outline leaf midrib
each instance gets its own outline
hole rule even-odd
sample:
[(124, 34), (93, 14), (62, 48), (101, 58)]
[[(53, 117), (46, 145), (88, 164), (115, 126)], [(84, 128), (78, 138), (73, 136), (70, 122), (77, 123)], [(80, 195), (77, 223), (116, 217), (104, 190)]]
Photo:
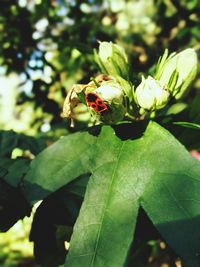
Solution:
[(106, 198), (105, 205), (105, 210), (104, 208), (103, 213), (101, 217), (99, 230), (97, 236), (95, 248), (91, 262), (90, 267), (92, 267), (94, 263), (96, 257), (98, 245), (99, 243), (100, 235), (102, 228), (103, 223), (105, 216), (107, 204), (109, 203), (110, 198), (110, 194), (111, 190), (114, 180), (115, 175), (119, 162), (120, 157), (123, 149), (124, 145), (126, 142), (122, 142), (121, 148), (120, 148), (115, 165), (111, 179), (111, 182), (109, 186), (107, 200)]

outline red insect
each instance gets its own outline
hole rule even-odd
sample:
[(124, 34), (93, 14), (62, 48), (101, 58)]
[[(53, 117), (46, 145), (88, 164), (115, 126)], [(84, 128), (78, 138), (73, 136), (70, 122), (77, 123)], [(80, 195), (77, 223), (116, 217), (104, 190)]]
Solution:
[(111, 111), (110, 107), (96, 94), (92, 92), (91, 92), (85, 95), (85, 97), (86, 101), (88, 106), (92, 108), (95, 112), (99, 113), (104, 114), (110, 111)]

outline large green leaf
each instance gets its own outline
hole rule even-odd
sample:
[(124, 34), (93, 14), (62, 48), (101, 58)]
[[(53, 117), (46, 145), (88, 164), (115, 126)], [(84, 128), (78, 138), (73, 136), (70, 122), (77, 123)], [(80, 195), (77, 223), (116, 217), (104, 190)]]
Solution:
[(199, 229), (200, 221), (200, 163), (195, 159), (193, 159), (180, 143), (161, 127), (157, 127), (157, 131), (155, 131), (154, 127), (150, 127), (147, 132), (149, 137), (152, 136), (154, 139), (154, 146), (150, 147), (149, 162), (155, 168), (155, 172), (152, 176), (143, 194), (141, 195), (140, 202), (143, 207), (159, 231), (170, 245), (187, 263), (191, 267), (200, 266), (200, 233)]
[(32, 162), (30, 166), (30, 170), (26, 176), (24, 183), (24, 190), (28, 200), (31, 202), (35, 202), (42, 199), (79, 176), (88, 172), (89, 172), (90, 158), (89, 152), (97, 138), (85, 132), (70, 135), (62, 138), (47, 149), (46, 149), (35, 158)]
[(200, 165), (198, 161), (192, 158), (183, 146), (167, 131), (155, 123), (151, 122), (142, 137), (135, 139), (122, 141), (109, 126), (105, 126), (98, 137), (92, 136), (87, 133), (79, 133), (63, 138), (44, 151), (33, 161), (31, 170), (26, 177), (25, 186), (25, 193), (30, 201), (38, 200), (82, 174), (91, 173), (84, 201), (78, 218), (75, 225), (71, 241), (69, 254), (66, 260), (65, 267), (100, 267), (104, 266), (113, 267), (123, 266), (132, 241), (139, 207), (141, 205), (165, 239), (175, 251), (193, 267), (199, 266), (200, 232), (198, 228), (200, 215)]

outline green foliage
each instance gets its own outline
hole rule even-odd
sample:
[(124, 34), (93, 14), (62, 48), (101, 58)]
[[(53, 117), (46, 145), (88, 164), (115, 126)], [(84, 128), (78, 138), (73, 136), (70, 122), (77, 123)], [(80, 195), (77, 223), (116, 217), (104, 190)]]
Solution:
[[(126, 1), (95, 0), (81, 1), (48, 0), (42, 1), (2, 0), (0, 4), (0, 74), (6, 75), (13, 81), (9, 83), (0, 79), (0, 109), (2, 117), (0, 123), (0, 231), (6, 231), (25, 216), (30, 215), (32, 205), (42, 200), (34, 216), (30, 237), (34, 245), (34, 251), (37, 261), (44, 267), (71, 266), (116, 267), (127, 266), (150, 267), (164, 263), (173, 266), (179, 255), (188, 267), (199, 267), (199, 190), (200, 172), (199, 162), (191, 157), (186, 150), (200, 150), (199, 128), (200, 120), (200, 99), (198, 74), (185, 100), (170, 99), (165, 108), (149, 115), (157, 122), (149, 122), (149, 118), (141, 122), (127, 123), (123, 122), (118, 125), (88, 128), (88, 121), (83, 117), (71, 130), (69, 122), (65, 122), (60, 116), (64, 99), (73, 84), (85, 84), (97, 75), (98, 71), (94, 58), (93, 51), (98, 48), (99, 42), (110, 41), (122, 46), (128, 57), (131, 67), (127, 69), (127, 58), (108, 59), (115, 73), (123, 72), (128, 81), (119, 76), (115, 77), (127, 96), (124, 103), (126, 107), (135, 100), (134, 92), (140, 83), (141, 77), (156, 74), (156, 61), (166, 48), (170, 52), (178, 52), (190, 47), (199, 53), (200, 22), (199, 18), (200, 6), (199, 1), (154, 0)], [(20, 260), (21, 254), (15, 249), (5, 248), (6, 243), (1, 243), (0, 266), (17, 266), (16, 259)], [(172, 76), (167, 78), (170, 87), (174, 87), (179, 78), (178, 73), (169, 67)], [(187, 65), (191, 58), (183, 59), (179, 67), (188, 70)], [(164, 240), (171, 248), (161, 249), (160, 240)], [(137, 117), (145, 114), (134, 114), (135, 105), (127, 111)], [(182, 87), (188, 87), (187, 78)], [(18, 75), (18, 79), (11, 78), (13, 74)], [(116, 45), (114, 54), (119, 52)], [(82, 110), (77, 110), (81, 118)], [(16, 241), (11, 238), (11, 243)]]
[[(139, 207), (142, 206), (156, 227), (174, 250), (191, 266), (199, 266), (198, 252), (199, 244), (198, 227), (199, 221), (198, 217), (200, 212), (198, 201), (198, 184), (200, 180), (199, 171), (199, 162), (192, 158), (180, 143), (163, 128), (152, 122), (148, 126), (141, 138), (135, 135), (137, 127), (132, 125), (132, 132), (129, 124), (116, 127), (117, 137), (111, 127), (103, 127), (99, 136), (94, 136), (84, 132), (64, 137), (53, 145), (42, 152), (33, 162), (30, 170), (25, 178), (25, 194), (30, 202), (41, 199), (78, 176), (85, 173), (91, 173), (91, 175), (81, 210), (75, 225), (70, 247), (65, 266), (101, 266), (106, 264), (110, 266), (123, 265), (126, 259), (133, 237)], [(77, 141), (81, 139), (81, 145), (77, 146)], [(187, 191), (182, 191), (183, 184)], [(46, 165), (51, 162), (47, 170)], [(118, 136), (122, 138), (128, 140), (121, 140)]]
[(31, 210), (31, 206), (27, 202), (24, 196), (20, 187), (22, 183), (23, 178), (27, 171), (31, 160), (24, 153), (24, 157), (19, 157), (13, 160), (13, 151), (17, 148), (25, 151), (29, 151), (30, 155), (36, 154), (40, 152), (45, 146), (42, 140), (39, 141), (32, 137), (26, 136), (22, 134), (17, 134), (12, 131), (0, 131), (0, 145), (1, 149), (0, 158), (0, 198), (0, 204), (1, 208), (0, 211), (0, 215), (1, 219), (0, 226), (1, 231), (6, 231), (18, 221), (18, 220), (30, 215)]
[(1, 220), (0, 225), (0, 230), (2, 231), (6, 231), (12, 226), (20, 219), (22, 219), (26, 216), (30, 215), (31, 208), (30, 207), (20, 191), (15, 188), (14, 188), (7, 184), (1, 179), (0, 182), (0, 196), (1, 194), (0, 200), (0, 204), (1, 208), (0, 215)]
[(184, 126), (182, 127), (186, 127), (194, 129), (198, 129), (199, 130), (200, 128), (200, 124), (191, 123), (187, 122), (176, 122), (173, 124)]

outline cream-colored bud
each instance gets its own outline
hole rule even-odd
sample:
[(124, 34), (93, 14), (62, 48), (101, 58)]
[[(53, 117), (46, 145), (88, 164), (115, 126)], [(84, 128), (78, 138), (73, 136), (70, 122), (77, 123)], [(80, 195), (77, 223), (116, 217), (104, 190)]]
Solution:
[(123, 48), (120, 46), (111, 42), (101, 42), (99, 46), (99, 50), (97, 54), (97, 52), (95, 52), (95, 57), (96, 61), (101, 69), (103, 73), (113, 76), (119, 76), (127, 80), (129, 75), (128, 70), (128, 60), (125, 52)]
[(150, 76), (146, 79), (143, 76), (142, 81), (140, 84), (136, 89), (135, 95), (137, 104), (142, 108), (146, 110), (150, 110), (159, 109), (163, 108), (167, 103), (169, 99), (170, 95), (168, 91), (163, 87), (161, 83)]
[(124, 118), (126, 112), (126, 108), (124, 105), (124, 93), (122, 88), (117, 82), (113, 81), (106, 81), (102, 83), (102, 85), (93, 91), (96, 94), (101, 98), (108, 107), (108, 111), (101, 114), (99, 114), (103, 122), (110, 124), (118, 122)]
[(175, 53), (168, 56), (168, 51), (164, 52), (163, 59), (158, 63), (157, 68), (157, 72), (155, 77), (170, 91), (171, 95), (178, 99), (182, 98), (188, 91), (190, 85), (196, 76), (197, 70), (197, 56), (195, 50), (191, 48), (188, 48), (179, 53), (175, 54)]

